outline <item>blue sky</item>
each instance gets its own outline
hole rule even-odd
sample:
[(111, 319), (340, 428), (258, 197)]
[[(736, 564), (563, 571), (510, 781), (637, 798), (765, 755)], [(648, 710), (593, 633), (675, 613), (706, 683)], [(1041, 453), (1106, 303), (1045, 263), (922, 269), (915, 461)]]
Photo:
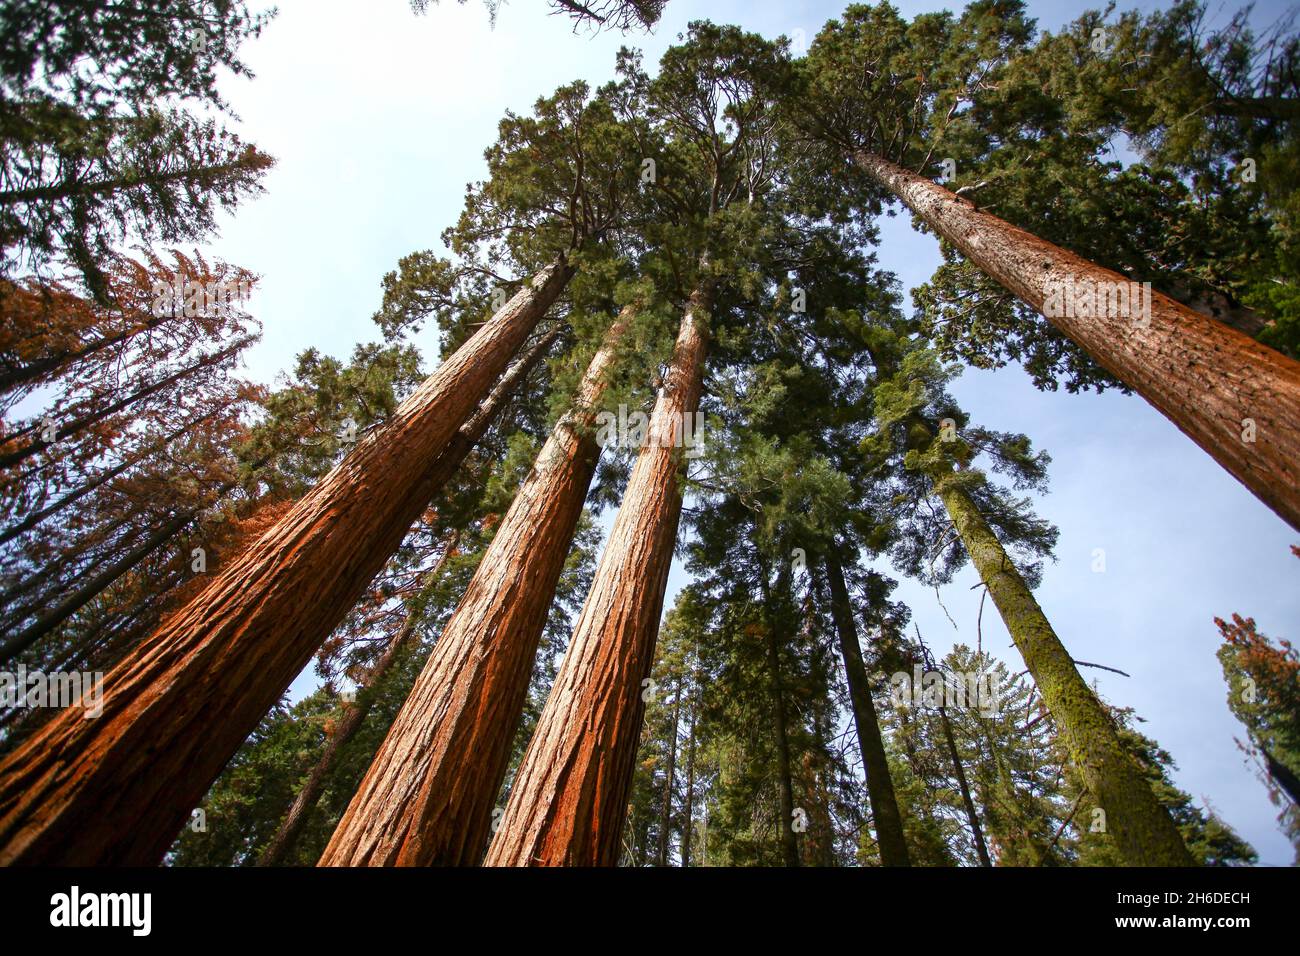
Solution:
[[(568, 21), (548, 14), (544, 0), (517, 0), (501, 9), (493, 29), (482, 6), (449, 1), (416, 18), (403, 0), (279, 0), (280, 14), (242, 54), (258, 78), (225, 82), (223, 91), (241, 117), (240, 133), (277, 158), (264, 195), (222, 220), (219, 236), (203, 249), (262, 275), (249, 307), (264, 323), (264, 336), (249, 357), (249, 375), (270, 383), (306, 347), (345, 358), (357, 343), (378, 338), (370, 317), (379, 303), (379, 280), (406, 252), (428, 248), (443, 252), (437, 235), (458, 216), (466, 184), (484, 174), (483, 155), (505, 110), (527, 111), (536, 98), (577, 77), (597, 84), (610, 78), (619, 45), (639, 46), (650, 66), (693, 18), (732, 22), (768, 36), (813, 36), (843, 3), (672, 1), (652, 35), (575, 35)], [(954, 394), (979, 425), (1024, 433), (1053, 456), (1051, 489), (1035, 506), (1060, 529), (1057, 563), (1048, 567), (1037, 597), (1075, 658), (1119, 668), (1131, 677), (1084, 670), (1113, 703), (1135, 707), (1146, 731), (1175, 756), (1178, 784), (1214, 809), (1257, 848), (1264, 863), (1289, 864), (1293, 852), (1274, 824), (1276, 812), (1232, 740), (1242, 732), (1226, 707), (1213, 616), (1254, 615), (1263, 633), (1296, 637), (1300, 606), (1300, 564), (1287, 549), (1300, 538), (1139, 397), (1040, 393), (1017, 366), (995, 372), (967, 371), (953, 386)], [(925, 640), (941, 654), (955, 641), (975, 645), (978, 577), (969, 567), (941, 592), (956, 631), (932, 591), (904, 580), (895, 596), (909, 603)], [(881, 263), (910, 288), (927, 277), (938, 262), (937, 244), (902, 216), (882, 221)], [(1020, 670), (1020, 661), (991, 603), (983, 614), (984, 647)], [(1030, 3), (1031, 12), (1049, 30), (1100, 4)], [(1277, 16), (1283, 3), (1256, 4), (1261, 21)], [(944, 4), (898, 3), (907, 16)], [(438, 353), (431, 329), (418, 342), (432, 359)], [(1092, 572), (1095, 548), (1106, 550), (1106, 572)], [(675, 566), (667, 604), (687, 579)], [(313, 683), (309, 668), (294, 686), (299, 694)]]

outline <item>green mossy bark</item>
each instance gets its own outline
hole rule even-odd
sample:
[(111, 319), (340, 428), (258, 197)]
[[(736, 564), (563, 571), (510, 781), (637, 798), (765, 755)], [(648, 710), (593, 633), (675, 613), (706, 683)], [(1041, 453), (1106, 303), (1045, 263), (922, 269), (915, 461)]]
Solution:
[(1112, 719), (1078, 672), (1070, 656), (983, 515), (959, 483), (957, 472), (938, 478), (935, 487), (1045, 701), (1090, 792), (1106, 815), (1106, 826), (1127, 866), (1193, 866), (1193, 861), (1167, 811), (1157, 801), (1138, 764), (1123, 747)]

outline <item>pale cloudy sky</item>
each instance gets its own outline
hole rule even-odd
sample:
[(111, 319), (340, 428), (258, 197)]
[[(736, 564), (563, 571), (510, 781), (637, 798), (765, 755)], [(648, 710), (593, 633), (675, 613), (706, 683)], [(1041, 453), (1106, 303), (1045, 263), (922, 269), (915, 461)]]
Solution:
[[(623, 43), (643, 49), (650, 66), (693, 18), (736, 23), (767, 36), (812, 37), (843, 3), (670, 1), (662, 23), (649, 35), (574, 34), (568, 21), (548, 14), (544, 0), (515, 0), (501, 9), (493, 29), (482, 5), (447, 2), (416, 18), (404, 0), (280, 0), (280, 14), (243, 54), (258, 78), (226, 82), (223, 89), (242, 119), (239, 132), (278, 159), (263, 196), (222, 220), (220, 236), (204, 248), (263, 276), (249, 306), (266, 328), (249, 361), (249, 374), (268, 383), (308, 346), (345, 358), (356, 343), (378, 338), (369, 318), (379, 303), (379, 278), (404, 254), (427, 247), (442, 252), (438, 236), (459, 214), (465, 185), (484, 174), (483, 155), (505, 110), (527, 111), (535, 99), (578, 77), (597, 85), (611, 78), (615, 52)], [(1273, 824), (1276, 812), (1232, 741), (1241, 730), (1227, 710), (1212, 619), (1235, 611), (1254, 616), (1265, 634), (1295, 637), (1300, 630), (1300, 564), (1287, 549), (1300, 538), (1138, 397), (1039, 393), (1017, 367), (994, 372), (967, 371), (952, 390), (978, 424), (1026, 434), (1053, 455), (1051, 492), (1037, 501), (1038, 512), (1059, 526), (1058, 563), (1048, 568), (1038, 598), (1075, 658), (1119, 668), (1131, 677), (1085, 670), (1112, 702), (1137, 708), (1148, 732), (1177, 759), (1177, 783), (1213, 808), (1257, 848), (1264, 863), (1288, 864), (1292, 849)], [(977, 575), (969, 568), (942, 592), (955, 630), (930, 590), (903, 581), (896, 595), (908, 602), (927, 641), (941, 653), (955, 640), (975, 645)], [(927, 277), (939, 260), (934, 239), (913, 233), (906, 216), (885, 220), (880, 260), (909, 288)], [(990, 603), (983, 616), (984, 646), (1020, 670), (1019, 658)], [(1030, 3), (1043, 28), (1055, 28), (1094, 4)], [(902, 2), (904, 16), (942, 7), (942, 3)], [(1095, 548), (1106, 550), (1106, 573), (1091, 571)], [(1257, 4), (1260, 19), (1276, 16), (1283, 3)], [(668, 604), (686, 578), (679, 566), (672, 575)], [(437, 346), (428, 330), (425, 347), (431, 362)], [(311, 683), (310, 669), (294, 687), (300, 692)]]

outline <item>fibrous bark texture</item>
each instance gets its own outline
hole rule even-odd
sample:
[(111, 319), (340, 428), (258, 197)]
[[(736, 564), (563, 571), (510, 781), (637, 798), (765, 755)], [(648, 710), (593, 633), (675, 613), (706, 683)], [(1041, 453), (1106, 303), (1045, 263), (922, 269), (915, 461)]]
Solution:
[(559, 420), (497, 529), (492, 542), (321, 859), (321, 865), (475, 865), (481, 860), (489, 834), (495, 801), (509, 763), (510, 748), (524, 708), (537, 649), (600, 453), (591, 429), (630, 312), (614, 324), (586, 371), (573, 409)]
[(1300, 530), (1300, 364), (1236, 330), (1154, 291), (1149, 294), (1149, 309), (1073, 309), (1063, 292), (1131, 286), (1128, 278), (1101, 267), (972, 206), (948, 190), (872, 153), (860, 152), (854, 157), (859, 167), (891, 191), (934, 230), (997, 282), (1035, 309), (1116, 378), (1142, 396), (1296, 530)]
[(652, 687), (642, 687), (650, 672), (682, 504), (681, 477), (682, 449), (674, 446), (685, 416), (695, 414), (701, 396), (709, 296), (697, 291), (684, 313), (669, 370), (652, 416), (648, 437), (635, 462), (621, 506), (560, 670), (512, 786), (510, 799), (485, 861), (487, 865), (616, 865), (645, 700)]
[(538, 274), (304, 497), (278, 523), (220, 571), (187, 605), (170, 615), (105, 678), (103, 716), (87, 721), (71, 708), (10, 754), (0, 767), (0, 864), (155, 864), (218, 773), (382, 567), (437, 489), (440, 457), (567, 282), (573, 270), (561, 259)]

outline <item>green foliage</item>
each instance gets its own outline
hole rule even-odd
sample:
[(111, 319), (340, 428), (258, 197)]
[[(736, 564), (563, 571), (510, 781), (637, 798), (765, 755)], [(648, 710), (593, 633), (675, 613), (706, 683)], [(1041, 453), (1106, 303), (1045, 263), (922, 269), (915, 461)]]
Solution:
[(257, 467), (257, 479), (278, 495), (300, 496), (320, 479), (368, 430), (383, 422), (424, 378), (419, 351), (410, 346), (373, 344), (357, 345), (348, 364), (309, 348), (299, 355), (291, 378), (287, 376), (282, 386), (264, 400), (265, 418), (255, 425), (241, 452), (242, 459)]
[[(1122, 711), (1115, 714), (1120, 727), (1121, 740), (1142, 767), (1160, 803), (1169, 810), (1189, 851), (1197, 865), (1208, 866), (1250, 865), (1258, 861), (1255, 851), (1210, 810), (1197, 807), (1190, 796), (1175, 785), (1170, 775), (1177, 768), (1171, 756), (1152, 740), (1135, 729), (1132, 724), (1136, 718), (1130, 712)], [(1076, 818), (1084, 823), (1077, 828), (1076, 865), (1095, 866), (1116, 866), (1121, 864), (1110, 834), (1088, 822), (1095, 819), (1093, 805), (1086, 796), (1079, 796)], [(1068, 764), (1066, 768), (1067, 785), (1075, 794), (1082, 794)]]
[(260, 178), (274, 162), (211, 119), (160, 105), (171, 102), (226, 111), (215, 87), (220, 69), (251, 76), (235, 52), (243, 41), (258, 34), (275, 11), (250, 16), (244, 3), (231, 0), (164, 0), (145, 9), (100, 0), (85, 2), (14, 0), (0, 14), (0, 179), (0, 270), (41, 270), (60, 260), (74, 265), (95, 297), (106, 302), (106, 281), (98, 263), (110, 256), (112, 245), (129, 235), (145, 241), (194, 240), (211, 232), (217, 212), (260, 190)]

